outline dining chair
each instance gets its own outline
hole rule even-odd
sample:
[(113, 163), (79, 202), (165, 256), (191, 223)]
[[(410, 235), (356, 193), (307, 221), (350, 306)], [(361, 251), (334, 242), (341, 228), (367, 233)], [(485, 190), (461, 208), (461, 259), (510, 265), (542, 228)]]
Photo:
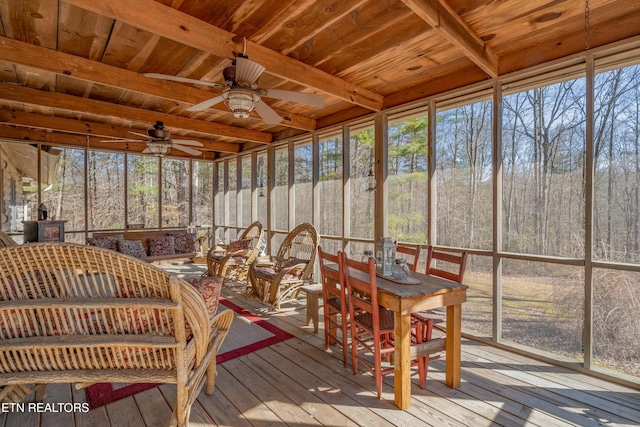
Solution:
[(417, 271), (418, 266), (421, 253), (421, 249), (420, 245), (415, 245), (401, 244), (396, 241), (396, 254), (404, 254), (408, 255), (407, 263), (411, 271)]
[(353, 373), (357, 374), (358, 365), (359, 361), (375, 376), (377, 395), (381, 399), (382, 389), (382, 375), (394, 371), (394, 367), (390, 365), (383, 367), (383, 360), (389, 361), (394, 351), (393, 333), (394, 329), (394, 317), (393, 312), (383, 307), (379, 306), (375, 263), (373, 259), (369, 259), (368, 263), (364, 263), (350, 259), (343, 254), (342, 258), (343, 268), (347, 291), (347, 303), (349, 311)]
[[(466, 251), (456, 254), (438, 251), (433, 248), (433, 246), (428, 246), (427, 252), (426, 274), (439, 277), (459, 283), (462, 283), (466, 267), (467, 255)], [(434, 309), (414, 313), (412, 316), (412, 322), (415, 329), (415, 339), (418, 344), (431, 340), (434, 327), (441, 331), (445, 332), (444, 328), (436, 325), (446, 322), (446, 314), (443, 309)], [(445, 357), (445, 354), (441, 353), (434, 356), (427, 356), (422, 358), (418, 361), (419, 365), (419, 379), (420, 387), (423, 389), (427, 374), (429, 361), (439, 359)]]
[[(341, 250), (335, 255), (325, 252), (318, 245), (318, 254), (320, 266), (322, 290), (323, 306), (324, 332), (326, 349), (329, 350), (332, 344), (337, 344), (341, 346), (343, 354), (343, 365), (347, 366), (348, 354), (348, 316), (346, 288), (344, 279), (342, 258), (344, 254)], [(337, 271), (329, 267), (328, 263), (332, 263), (338, 266)], [(340, 337), (338, 337), (338, 331), (340, 331)]]

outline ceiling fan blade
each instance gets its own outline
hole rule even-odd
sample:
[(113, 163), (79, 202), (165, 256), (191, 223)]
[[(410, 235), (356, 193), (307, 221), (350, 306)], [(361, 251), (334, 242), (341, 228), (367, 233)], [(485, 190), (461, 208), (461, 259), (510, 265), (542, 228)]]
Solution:
[(176, 76), (154, 73), (144, 73), (143, 75), (147, 77), (160, 79), (163, 80), (175, 81), (179, 82), (197, 84), (223, 89), (227, 86), (216, 83), (210, 82), (194, 79)]
[(176, 149), (187, 153), (193, 155), (198, 155), (203, 154), (199, 151), (188, 147), (177, 144), (172, 144), (172, 147)]
[(117, 143), (132, 142), (136, 142), (145, 143), (146, 141), (138, 139), (111, 139), (107, 140), (103, 140), (99, 142), (113, 142)]
[(271, 124), (276, 124), (282, 122), (282, 117), (273, 110), (269, 105), (262, 101), (258, 101), (254, 106), (254, 109), (263, 119), (266, 123)]
[(192, 146), (203, 147), (203, 145), (201, 142), (192, 140), (172, 139), (171, 142), (174, 143), (184, 145)]
[(150, 137), (148, 134), (144, 134), (132, 131), (129, 131), (129, 133), (136, 135), (141, 136), (147, 139), (151, 138)]
[(324, 98), (321, 96), (316, 94), (312, 94), (282, 90), (272, 89), (266, 90), (265, 89), (266, 93), (264, 96), (283, 100), (297, 102), (319, 107), (324, 105)]
[(265, 69), (265, 67), (255, 62), (241, 56), (236, 57), (236, 82), (241, 83), (245, 83), (250, 85), (256, 82)]
[(193, 111), (193, 112), (206, 110), (208, 108), (221, 102), (226, 98), (221, 95), (219, 95), (215, 97), (204, 101), (194, 105), (186, 109), (186, 111)]

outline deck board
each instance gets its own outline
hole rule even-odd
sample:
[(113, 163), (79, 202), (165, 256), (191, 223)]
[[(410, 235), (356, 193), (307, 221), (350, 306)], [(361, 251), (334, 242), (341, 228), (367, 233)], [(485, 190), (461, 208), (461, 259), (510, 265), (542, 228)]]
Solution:
[[(235, 303), (293, 334), (293, 338), (219, 365), (215, 393), (209, 397), (203, 391), (192, 408), (190, 424), (201, 426), (355, 426), (359, 425), (376, 426), (536, 426), (543, 427), (640, 425), (640, 392), (624, 386), (473, 341), (462, 340), (462, 386), (454, 390), (445, 385), (444, 360), (431, 362), (425, 390), (420, 389), (415, 369), (412, 378), (412, 406), (403, 412), (393, 405), (393, 374), (384, 376), (383, 398), (377, 400), (373, 375), (360, 371), (354, 376), (350, 365), (344, 368), (340, 350), (325, 351), (321, 322), (319, 334), (313, 333), (313, 328), (304, 326), (306, 319), (304, 301), (286, 305), (281, 313), (268, 313), (266, 304), (243, 298), (243, 287), (224, 287), (223, 295)], [(174, 385), (164, 385), (85, 413), (63, 414), (12, 413), (0, 415), (0, 427), (73, 425), (80, 427), (163, 426), (168, 424), (176, 392)], [(66, 385), (48, 386), (45, 402), (86, 402), (84, 391)]]

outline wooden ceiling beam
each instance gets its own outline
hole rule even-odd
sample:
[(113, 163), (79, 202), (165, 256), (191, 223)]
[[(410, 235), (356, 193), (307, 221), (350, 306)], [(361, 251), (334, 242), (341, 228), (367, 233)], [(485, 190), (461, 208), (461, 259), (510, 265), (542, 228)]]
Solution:
[[(44, 143), (48, 145), (58, 146), (99, 149), (140, 154), (146, 149), (146, 144), (142, 143), (124, 143), (115, 148), (112, 143), (100, 141), (100, 137), (94, 136), (85, 136), (77, 134), (69, 134), (61, 132), (54, 132), (41, 129), (23, 128), (4, 125), (0, 125), (0, 138), (25, 142), (40, 143)], [(170, 149), (166, 156), (188, 159), (207, 160), (216, 160), (217, 154), (213, 152), (205, 152), (200, 156), (196, 157), (188, 155), (178, 150)]]
[(439, 31), (453, 44), (457, 47), (478, 66), (490, 76), (494, 78), (499, 75), (499, 58), (471, 29), (451, 8), (445, 0), (402, 0), (402, 2), (427, 23), (431, 26)]
[(65, 94), (45, 91), (4, 83), (0, 83), (0, 98), (12, 101), (35, 105), (103, 116), (110, 116), (119, 117), (129, 120), (147, 122), (150, 126), (158, 120), (164, 121), (167, 127), (203, 133), (218, 136), (222, 136), (243, 142), (248, 141), (269, 144), (273, 138), (271, 134), (248, 129), (239, 128), (206, 121), (187, 118), (170, 114), (94, 100)]
[[(136, 27), (223, 58), (234, 59), (235, 53), (242, 51), (243, 41), (241, 37), (162, 4), (153, 0), (113, 0), (98, 3), (94, 0), (65, 0), (70, 4), (89, 11), (121, 21)], [(251, 41), (247, 40), (247, 55), (253, 60), (266, 67), (267, 73), (320, 91), (351, 103), (359, 105), (374, 111), (382, 109), (383, 97), (377, 93), (348, 82)]]
[[(138, 73), (69, 54), (45, 48), (39, 46), (0, 36), (0, 58), (6, 61), (45, 70), (91, 82), (95, 82), (126, 90), (188, 104), (196, 104), (216, 96), (217, 93), (204, 90), (178, 83), (149, 78)], [(280, 125), (310, 131), (315, 130), (316, 124), (314, 119), (273, 108), (276, 112), (284, 118)], [(224, 104), (219, 104), (211, 108), (230, 114), (230, 110)], [(259, 118), (257, 114), (253, 112), (252, 116)]]
[[(140, 138), (134, 135), (131, 135), (130, 131), (137, 131), (145, 134), (147, 129), (131, 128), (116, 126), (84, 120), (79, 120), (32, 113), (21, 112), (4, 109), (0, 109), (0, 123), (8, 124), (23, 127), (57, 131), (68, 133), (87, 135), (105, 138), (118, 138), (135, 139)], [(210, 151), (215, 151), (227, 153), (236, 153), (240, 151), (240, 145), (231, 143), (211, 141), (199, 138), (186, 137), (183, 139), (188, 139), (200, 142), (204, 146), (195, 149)]]

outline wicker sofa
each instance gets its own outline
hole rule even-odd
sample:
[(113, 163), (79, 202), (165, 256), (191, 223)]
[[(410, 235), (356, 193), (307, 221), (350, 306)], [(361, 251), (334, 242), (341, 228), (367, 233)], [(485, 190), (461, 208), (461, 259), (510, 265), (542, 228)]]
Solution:
[[(107, 249), (66, 243), (38, 243), (0, 248), (0, 383), (7, 389), (33, 384), (62, 383), (76, 383), (86, 385), (96, 382), (143, 382), (172, 383), (177, 385), (177, 397), (171, 425), (188, 426), (190, 408), (206, 381), (206, 393), (211, 394), (215, 388), (216, 355), (234, 317), (231, 309), (215, 315), (222, 281), (215, 278), (200, 278), (191, 284), (147, 263)], [(212, 296), (205, 301), (202, 295)]]

